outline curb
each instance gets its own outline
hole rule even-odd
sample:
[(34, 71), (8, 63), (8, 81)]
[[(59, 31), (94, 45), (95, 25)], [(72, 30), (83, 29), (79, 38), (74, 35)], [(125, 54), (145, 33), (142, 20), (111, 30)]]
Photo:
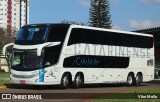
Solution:
[(6, 86), (0, 86), (0, 90), (2, 88), (6, 88)]

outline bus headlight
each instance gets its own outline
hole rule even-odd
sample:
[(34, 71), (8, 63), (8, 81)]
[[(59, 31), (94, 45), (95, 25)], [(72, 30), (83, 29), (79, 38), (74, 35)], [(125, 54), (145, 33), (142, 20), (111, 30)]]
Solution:
[(11, 76), (14, 77), (16, 75), (13, 73), (11, 73)]

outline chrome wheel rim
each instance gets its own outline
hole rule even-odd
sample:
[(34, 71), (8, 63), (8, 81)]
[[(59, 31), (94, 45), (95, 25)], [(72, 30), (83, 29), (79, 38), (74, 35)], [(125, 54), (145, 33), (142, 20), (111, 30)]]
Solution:
[(66, 75), (63, 79), (63, 85), (66, 87), (68, 84), (69, 83), (68, 78)]
[(139, 85), (141, 81), (140, 77), (138, 75), (136, 78), (136, 84)]
[(81, 79), (80, 76), (77, 76), (76, 80), (76, 84), (78, 87), (81, 83)]
[(130, 84), (131, 86), (132, 82), (132, 76), (129, 76), (128, 79), (128, 84)]

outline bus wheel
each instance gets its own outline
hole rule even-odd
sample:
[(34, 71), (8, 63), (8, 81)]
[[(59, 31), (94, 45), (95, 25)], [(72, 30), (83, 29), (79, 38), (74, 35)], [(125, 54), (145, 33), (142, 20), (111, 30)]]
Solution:
[(60, 86), (62, 89), (66, 89), (69, 85), (69, 79), (68, 74), (64, 74), (62, 77)]
[(76, 75), (73, 83), (73, 87), (75, 88), (79, 88), (83, 83), (83, 79), (80, 73)]
[(138, 73), (135, 79), (135, 84), (136, 86), (140, 86), (140, 85), (142, 81), (142, 75)]
[(134, 79), (132, 74), (129, 74), (127, 78), (127, 86), (129, 87), (133, 85), (133, 83)]

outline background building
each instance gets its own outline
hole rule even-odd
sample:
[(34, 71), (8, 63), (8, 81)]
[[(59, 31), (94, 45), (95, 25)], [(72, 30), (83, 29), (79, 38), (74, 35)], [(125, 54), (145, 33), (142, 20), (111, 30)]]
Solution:
[[(4, 28), (8, 28), (8, 29), (12, 30), (12, 28), (16, 28), (17, 31), (24, 25), (29, 23), (29, 0), (0, 0), (0, 27)], [(5, 70), (7, 73), (9, 70), (8, 65), (6, 60), (2, 53), (2, 46), (0, 46), (0, 71)]]
[(18, 29), (17, 30), (22, 26), (29, 23), (29, 0), (0, 0), (0, 27), (6, 28), (10, 28), (14, 27)]

